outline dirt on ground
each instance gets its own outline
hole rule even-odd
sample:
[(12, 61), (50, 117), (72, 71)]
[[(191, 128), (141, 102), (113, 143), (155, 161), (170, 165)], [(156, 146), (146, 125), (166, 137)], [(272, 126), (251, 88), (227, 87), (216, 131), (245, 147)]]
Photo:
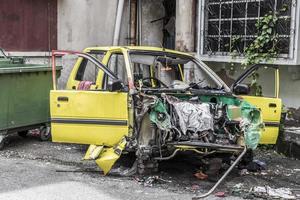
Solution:
[[(87, 148), (87, 145), (77, 145), (63, 144), (48, 142), (41, 142), (37, 137), (29, 136), (24, 139), (16, 135), (9, 136), (9, 143), (0, 153), (0, 161), (2, 187), (0, 187), (0, 200), (2, 194), (5, 196), (7, 192), (13, 193), (40, 186), (66, 182), (73, 182), (85, 184), (106, 196), (104, 199), (190, 199), (209, 190), (215, 183), (207, 180), (199, 180), (194, 175), (197, 171), (203, 170), (203, 162), (198, 160), (196, 155), (192, 154), (181, 154), (171, 160), (161, 162), (158, 173), (145, 176), (120, 177), (111, 175), (107, 176), (103, 176), (101, 171), (93, 161), (81, 161)], [(256, 150), (254, 159), (266, 164), (266, 169), (252, 173), (248, 170), (235, 168), (230, 174), (208, 199), (246, 199), (273, 198), (256, 194), (251, 191), (255, 186), (268, 186), (272, 188), (288, 188), (293, 191), (293, 195), (300, 191), (300, 161), (295, 159), (289, 158), (277, 153), (271, 148), (267, 148), (263, 147)], [(127, 159), (122, 158), (121, 163), (128, 164)], [(224, 197), (215, 197), (217, 192)], [(223, 166), (223, 171), (229, 166)], [(91, 192), (91, 200), (93, 196), (94, 192)]]

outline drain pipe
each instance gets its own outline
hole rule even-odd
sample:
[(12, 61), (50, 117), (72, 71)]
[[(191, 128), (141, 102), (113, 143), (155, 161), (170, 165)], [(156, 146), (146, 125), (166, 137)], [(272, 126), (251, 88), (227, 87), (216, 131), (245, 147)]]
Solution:
[(136, 40), (136, 36), (137, 20), (137, 0), (131, 0), (130, 5), (130, 13), (131, 11), (130, 16), (130, 44), (131, 46), (135, 46), (137, 41)]
[(123, 13), (124, 3), (125, 0), (118, 0), (117, 14), (116, 17), (114, 32), (113, 42), (113, 46), (117, 46), (119, 43), (120, 33), (122, 18)]
[(198, 3), (197, 10), (198, 17), (197, 20), (197, 24), (198, 28), (197, 29), (197, 57), (199, 57), (201, 52), (200, 51), (200, 47), (201, 43), (200, 45), (201, 33), (201, 0), (198, 0), (197, 3)]
[(138, 23), (137, 21), (138, 26), (137, 24), (138, 36), (138, 45), (140, 45), (141, 47), (142, 43), (142, 0), (138, 0), (137, 5), (137, 15), (138, 21), (137, 19)]

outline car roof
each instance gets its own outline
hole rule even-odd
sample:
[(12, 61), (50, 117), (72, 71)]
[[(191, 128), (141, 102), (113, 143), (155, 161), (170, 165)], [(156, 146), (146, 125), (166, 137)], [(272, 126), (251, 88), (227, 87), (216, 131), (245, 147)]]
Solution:
[[(100, 47), (89, 47), (85, 49), (84, 48), (84, 52), (88, 53), (91, 51), (109, 51), (120, 50), (135, 51), (146, 52), (144, 51), (151, 52), (164, 52), (172, 54), (177, 54), (175, 55), (182, 56), (191, 57), (192, 59), (195, 58), (192, 54), (187, 53), (169, 49), (157, 47), (149, 46), (104, 46)], [(206, 66), (208, 73), (212, 74), (214, 78), (220, 85), (224, 86), (226, 91), (229, 92), (230, 90), (230, 88), (224, 83), (220, 77), (215, 74), (206, 64), (202, 63), (202, 64)]]
[(125, 49), (131, 51), (129, 50), (136, 51), (141, 51), (164, 52), (176, 54), (184, 56), (192, 56), (191, 54), (174, 50), (164, 48), (149, 46), (105, 46), (103, 47), (89, 47), (85, 49), (84, 48), (84, 52), (88, 52), (93, 50), (104, 51), (108, 51), (120, 49)]

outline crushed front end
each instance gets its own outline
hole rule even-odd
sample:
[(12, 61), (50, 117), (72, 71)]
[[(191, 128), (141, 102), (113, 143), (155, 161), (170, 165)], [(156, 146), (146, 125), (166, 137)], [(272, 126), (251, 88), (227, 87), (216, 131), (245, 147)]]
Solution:
[(198, 94), (191, 92), (187, 93), (159, 91), (141, 92), (134, 96), (135, 119), (136, 154), (138, 163), (137, 168), (139, 173), (144, 173), (152, 170), (156, 171), (158, 161), (170, 159), (175, 156), (178, 151), (192, 151), (200, 154), (204, 156), (209, 154), (218, 153), (237, 153), (242, 151), (246, 145), (249, 149), (255, 149), (259, 142), (261, 130), (263, 126), (259, 110), (246, 102), (230, 94)]

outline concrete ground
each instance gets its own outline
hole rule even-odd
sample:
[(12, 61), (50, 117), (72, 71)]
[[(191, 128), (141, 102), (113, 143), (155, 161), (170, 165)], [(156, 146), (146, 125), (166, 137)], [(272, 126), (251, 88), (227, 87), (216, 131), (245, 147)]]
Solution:
[[(202, 181), (197, 179), (192, 175), (200, 168), (194, 158), (183, 156), (179, 157), (167, 162), (161, 163), (160, 172), (156, 175), (164, 180), (152, 183), (152, 185), (146, 184), (141, 179), (151, 179), (151, 176), (118, 177), (116, 176), (103, 176), (94, 162), (81, 161), (87, 147), (83, 145), (70, 145), (47, 142), (40, 142), (36, 137), (30, 137), (23, 139), (17, 136), (10, 136), (10, 142), (0, 154), (0, 167), (1, 171), (0, 176), (1, 185), (0, 190), (0, 200), (7, 200), (11, 199), (16, 200), (49, 199), (53, 200), (68, 199), (105, 199), (109, 200), (120, 199), (141, 199), (145, 200), (149, 199), (189, 199), (208, 190), (214, 184), (208, 181)], [(246, 173), (242, 176), (239, 170), (235, 170), (216, 191), (226, 192), (226, 197), (221, 199), (237, 199), (250, 198), (247, 192), (251, 187), (268, 185), (274, 188), (283, 187), (287, 187), (293, 189), (300, 189), (300, 161), (283, 156), (276, 153), (272, 150), (260, 150), (256, 152), (256, 158), (267, 163), (267, 170), (256, 173)], [(220, 199), (213, 194), (207, 199)]]

